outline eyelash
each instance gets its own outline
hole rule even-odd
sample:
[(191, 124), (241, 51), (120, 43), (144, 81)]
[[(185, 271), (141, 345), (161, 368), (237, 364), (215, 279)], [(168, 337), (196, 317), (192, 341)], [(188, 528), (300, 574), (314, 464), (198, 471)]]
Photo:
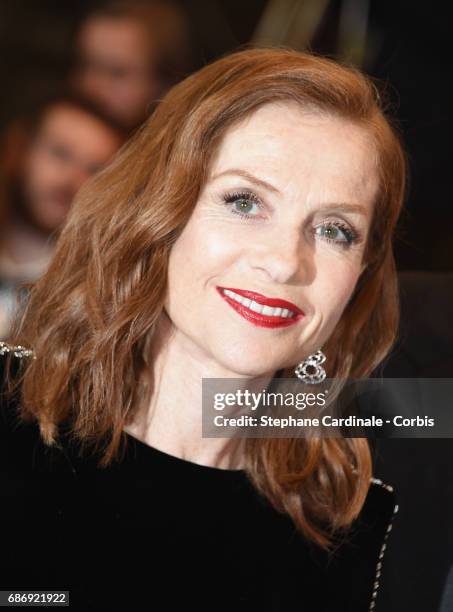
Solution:
[[(236, 215), (247, 221), (254, 221), (254, 215), (252, 215), (235, 210), (232, 206), (237, 200), (245, 200), (255, 204), (263, 210), (264, 206), (260, 199), (252, 192), (244, 191), (239, 192), (228, 192), (223, 195), (223, 201), (226, 206), (228, 206), (231, 213)], [(358, 231), (339, 221), (333, 222), (325, 222), (317, 226), (316, 229), (321, 227), (327, 229), (334, 227), (340, 229), (346, 237), (346, 241), (340, 240), (340, 241), (324, 236), (321, 238), (330, 243), (341, 246), (346, 249), (360, 241), (360, 236)]]

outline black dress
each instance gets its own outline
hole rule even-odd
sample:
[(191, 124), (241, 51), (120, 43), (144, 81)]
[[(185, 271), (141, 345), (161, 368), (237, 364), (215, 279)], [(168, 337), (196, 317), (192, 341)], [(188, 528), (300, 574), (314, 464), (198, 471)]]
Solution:
[(379, 610), (378, 586), (385, 546), (396, 508), (393, 490), (379, 481), (373, 481), (364, 507), (345, 541), (332, 557), (307, 541), (296, 530), (289, 517), (276, 511), (255, 491), (243, 470), (228, 470), (200, 465), (168, 454), (150, 446), (125, 433), (128, 444), (123, 459), (107, 468), (99, 468), (94, 457), (80, 457), (73, 446), (63, 442), (60, 448), (47, 448), (41, 440), (36, 424), (22, 424), (16, 419), (17, 403), (2, 401), (0, 424), (0, 523), (1, 527), (0, 570), (0, 590), (26, 590), (69, 591), (70, 610), (176, 611), (187, 610), (277, 612), (295, 610), (302, 612), (365, 612), (371, 609)]

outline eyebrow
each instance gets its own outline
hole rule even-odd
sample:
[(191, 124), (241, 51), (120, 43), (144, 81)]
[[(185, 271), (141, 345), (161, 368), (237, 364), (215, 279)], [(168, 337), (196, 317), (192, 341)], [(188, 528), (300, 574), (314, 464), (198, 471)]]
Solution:
[[(221, 172), (211, 177), (212, 181), (224, 176), (231, 175), (239, 176), (258, 186), (263, 188), (271, 192), (281, 195), (281, 191), (270, 183), (253, 175), (245, 169), (233, 168)], [(321, 208), (329, 210), (333, 212), (344, 212), (357, 213), (366, 216), (367, 214), (367, 210), (363, 205), (354, 203), (328, 203), (321, 204)]]
[(255, 176), (246, 170), (242, 169), (234, 169), (229, 169), (219, 173), (213, 176), (210, 180), (215, 180), (223, 176), (230, 175), (235, 175), (244, 178), (250, 182), (264, 188), (269, 191), (280, 194), (282, 193), (276, 187), (266, 181)]

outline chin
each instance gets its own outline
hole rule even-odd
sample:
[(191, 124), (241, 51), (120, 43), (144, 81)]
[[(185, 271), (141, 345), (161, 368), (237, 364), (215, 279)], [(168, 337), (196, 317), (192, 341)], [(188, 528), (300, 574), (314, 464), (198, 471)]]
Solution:
[(277, 359), (270, 359), (269, 351), (269, 347), (257, 350), (256, 344), (254, 348), (243, 344), (236, 347), (230, 347), (230, 350), (225, 351), (225, 347), (219, 348), (212, 352), (217, 362), (224, 368), (240, 377), (254, 377), (267, 376), (272, 373), (281, 368), (282, 361)]
[(249, 363), (242, 366), (238, 366), (237, 364), (225, 363), (221, 364), (230, 371), (232, 372), (231, 378), (254, 378), (267, 377), (271, 374), (273, 375), (274, 371), (279, 368), (276, 368), (253, 366)]

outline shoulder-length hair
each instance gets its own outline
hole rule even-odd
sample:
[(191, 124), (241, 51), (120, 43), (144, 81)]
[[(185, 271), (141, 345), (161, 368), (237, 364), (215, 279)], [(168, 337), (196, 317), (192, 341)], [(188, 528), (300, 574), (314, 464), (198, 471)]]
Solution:
[[(392, 238), (404, 197), (406, 161), (398, 136), (387, 118), (376, 87), (361, 72), (324, 58), (287, 49), (257, 48), (235, 52), (201, 69), (170, 90), (148, 120), (107, 169), (81, 188), (60, 236), (48, 271), (33, 287), (22, 318), (17, 320), (13, 342), (34, 348), (36, 357), (24, 371), (22, 389), (22, 417), (37, 418), (44, 441), (51, 445), (57, 438), (59, 425), (71, 417), (71, 436), (100, 452), (100, 468), (119, 458), (125, 436), (123, 429), (151, 396), (149, 348), (163, 306), (170, 249), (188, 221), (207, 176), (210, 161), (225, 131), (261, 106), (274, 101), (291, 101), (310, 109), (345, 119), (363, 127), (373, 139), (380, 182), (364, 256), (367, 265), (324, 351), (328, 358), (330, 378), (366, 378), (386, 356), (395, 341), (399, 312)], [(246, 439), (245, 460), (247, 475), (259, 491), (280, 511), (288, 514), (306, 537), (327, 548), (335, 531), (349, 526), (359, 513), (370, 487), (371, 457), (368, 442), (364, 438), (294, 439)], [(293, 369), (283, 375), (293, 377)]]

